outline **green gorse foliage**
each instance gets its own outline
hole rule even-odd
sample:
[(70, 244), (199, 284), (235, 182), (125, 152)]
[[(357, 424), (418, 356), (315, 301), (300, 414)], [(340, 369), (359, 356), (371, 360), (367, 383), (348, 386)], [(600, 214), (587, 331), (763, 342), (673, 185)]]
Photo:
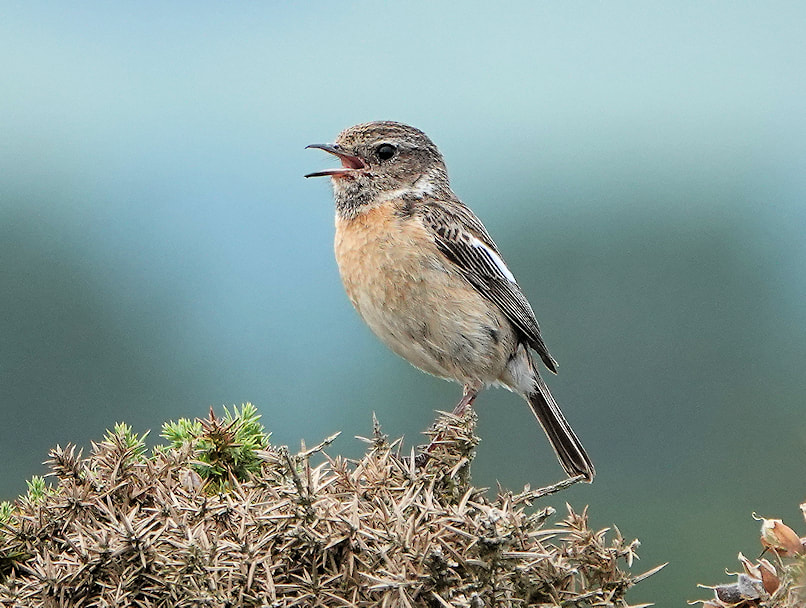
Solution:
[(268, 449), (270, 444), (270, 435), (259, 421), (260, 415), (252, 403), (245, 403), (240, 408), (233, 406), (231, 410), (225, 406), (223, 418), (217, 418), (212, 410), (208, 419), (202, 420), (181, 419), (164, 423), (160, 436), (170, 441), (170, 447), (176, 449), (189, 449), (193, 457), (193, 468), (199, 475), (206, 488), (211, 492), (221, 491), (237, 481), (244, 481), (260, 471), (261, 463), (260, 452)]

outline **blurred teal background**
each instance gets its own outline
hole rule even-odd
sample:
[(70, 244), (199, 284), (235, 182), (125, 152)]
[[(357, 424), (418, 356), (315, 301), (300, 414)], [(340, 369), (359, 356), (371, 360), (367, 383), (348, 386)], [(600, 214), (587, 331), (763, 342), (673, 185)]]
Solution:
[[(455, 190), (487, 224), (533, 305), (562, 373), (548, 381), (598, 466), (597, 482), (549, 500), (554, 506), (590, 504), (593, 522), (642, 539), (640, 571), (669, 560), (667, 569), (635, 590), (631, 599), (671, 607), (708, 594), (694, 584), (724, 582), (739, 550), (754, 556), (760, 549), (751, 512), (782, 518), (806, 535), (797, 506), (806, 496), (806, 380), (806, 111), (806, 4), (781, 2), (243, 3), (26, 3), (0, 4), (0, 498), (20, 493), (54, 444), (87, 445), (120, 419), (156, 435), (163, 420), (205, 415), (210, 406), (253, 401), (278, 443), (314, 442), (338, 429), (345, 431), (332, 451), (357, 456), (375, 410), (388, 433), (416, 443), (438, 409), (452, 408), (461, 389), (420, 373), (385, 349), (361, 323), (343, 294), (332, 253), (332, 201), (327, 180), (303, 180), (302, 175), (333, 162), (305, 144), (331, 141), (344, 126), (375, 119), (396, 119), (423, 128), (443, 150)], [(523, 401), (504, 391), (488, 391), (477, 400), (482, 439), (474, 475), (479, 485), (542, 486), (562, 478), (561, 470)]]

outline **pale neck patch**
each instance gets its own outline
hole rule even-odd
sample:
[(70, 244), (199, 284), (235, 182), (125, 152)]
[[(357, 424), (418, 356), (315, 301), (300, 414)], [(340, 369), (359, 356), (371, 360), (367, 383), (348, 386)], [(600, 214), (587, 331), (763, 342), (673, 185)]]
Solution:
[(412, 184), (411, 188), (413, 192), (421, 193), (421, 196), (429, 195), (433, 195), (436, 190), (434, 186), (434, 177), (428, 173), (424, 173)]
[(398, 200), (403, 197), (423, 198), (434, 195), (436, 191), (434, 187), (432, 177), (427, 174), (423, 174), (412, 184), (407, 186), (381, 191), (374, 200), (378, 203), (386, 202), (392, 200)]

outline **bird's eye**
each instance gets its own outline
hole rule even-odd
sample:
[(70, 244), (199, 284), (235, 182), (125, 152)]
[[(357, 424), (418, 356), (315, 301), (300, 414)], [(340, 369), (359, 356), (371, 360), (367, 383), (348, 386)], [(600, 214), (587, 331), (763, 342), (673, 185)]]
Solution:
[(388, 144), (382, 144), (377, 147), (376, 152), (379, 159), (383, 161), (388, 160), (394, 156), (396, 149), (394, 145)]

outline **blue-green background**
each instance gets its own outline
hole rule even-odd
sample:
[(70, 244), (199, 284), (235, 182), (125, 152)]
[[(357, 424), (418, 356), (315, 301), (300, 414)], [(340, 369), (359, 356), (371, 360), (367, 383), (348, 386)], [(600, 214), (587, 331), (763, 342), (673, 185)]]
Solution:
[[(550, 500), (556, 506), (589, 504), (596, 527), (617, 525), (625, 535), (642, 539), (640, 570), (669, 560), (669, 568), (635, 590), (631, 599), (671, 607), (708, 594), (694, 584), (724, 581), (738, 550), (754, 556), (759, 548), (752, 512), (781, 517), (806, 535), (797, 506), (806, 496), (806, 417), (804, 411), (806, 352), (806, 9), (802, 2), (571, 2), (490, 3), (271, 2), (1, 3), (0, 16), (0, 498), (16, 496), (55, 444), (87, 445), (119, 420), (156, 432), (165, 419), (205, 415), (210, 406), (253, 401), (279, 443), (314, 442), (338, 429), (345, 431), (332, 451), (357, 456), (375, 410), (388, 433), (415, 443), (438, 409), (452, 408), (460, 388), (422, 374), (388, 352), (364, 327), (343, 294), (332, 254), (332, 203), (327, 180), (303, 180), (302, 175), (333, 163), (304, 145), (332, 140), (343, 127), (373, 119), (397, 119), (423, 128), (443, 150), (456, 191), (486, 223), (533, 304), (562, 373), (548, 381), (598, 466), (597, 481)], [(480, 485), (535, 486), (557, 481), (562, 473), (525, 404), (509, 393), (490, 390), (477, 400), (482, 439), (474, 475)]]

